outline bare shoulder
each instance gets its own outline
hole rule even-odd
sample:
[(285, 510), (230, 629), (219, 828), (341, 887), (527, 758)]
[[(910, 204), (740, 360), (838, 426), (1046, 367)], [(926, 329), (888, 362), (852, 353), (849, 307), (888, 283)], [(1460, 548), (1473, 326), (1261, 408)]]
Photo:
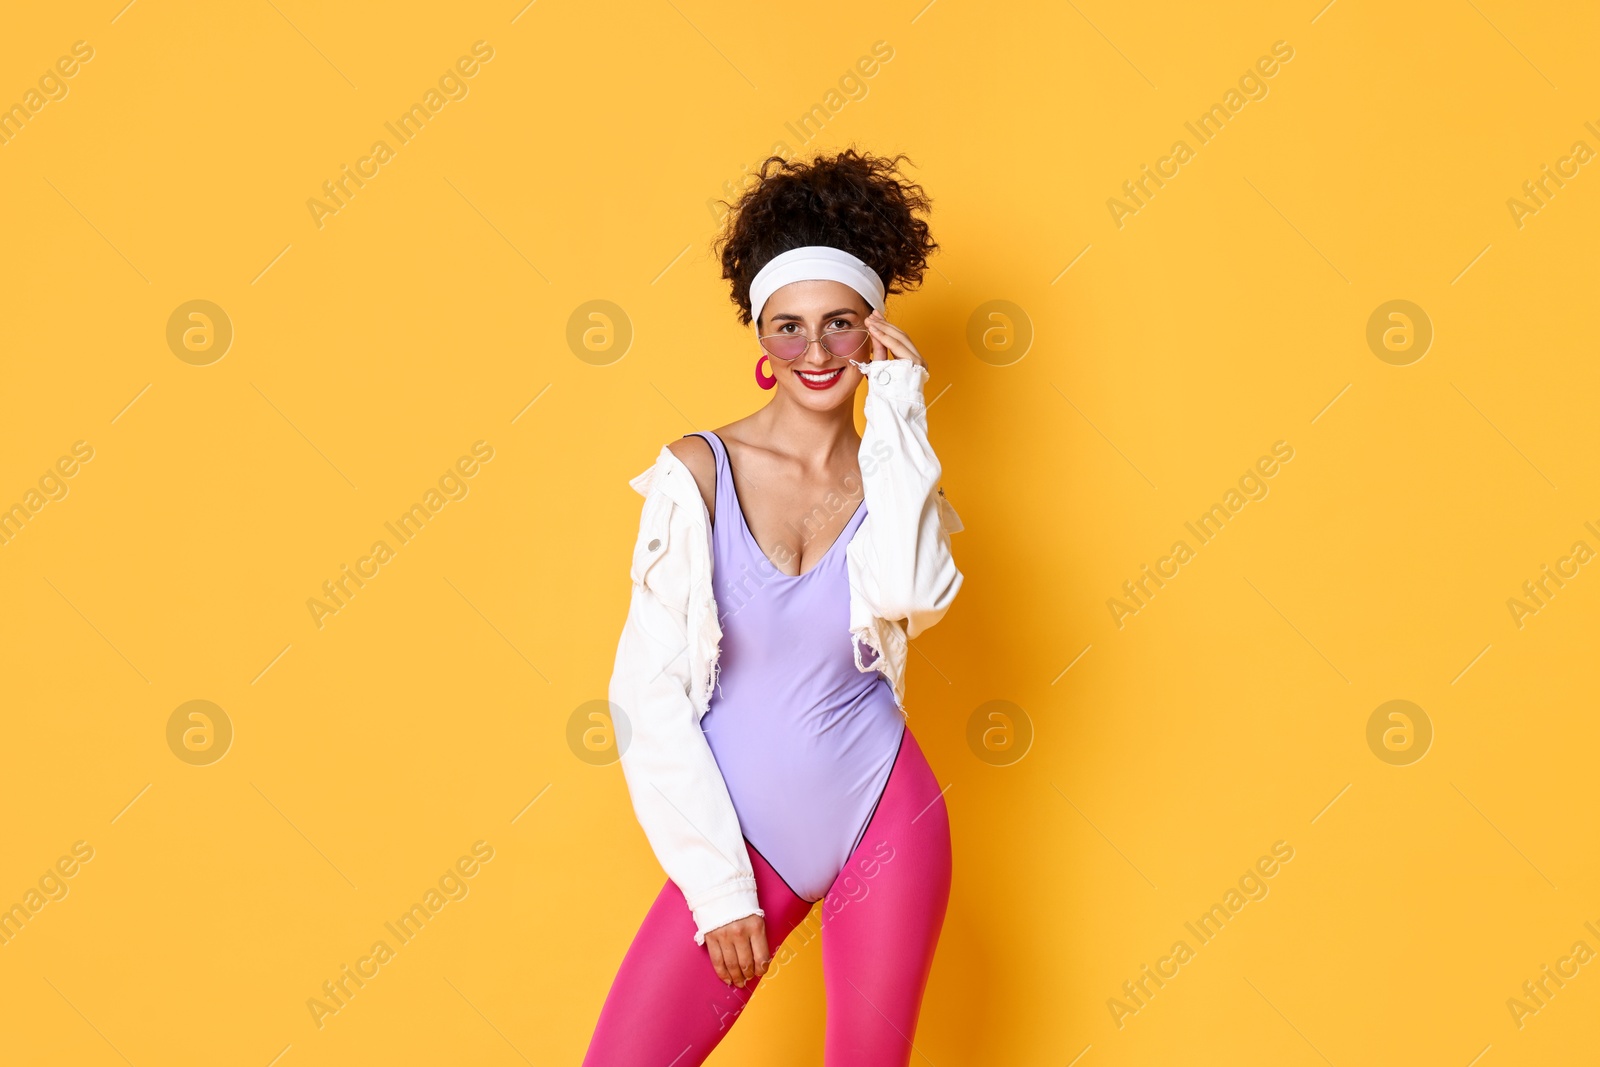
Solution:
[(715, 456), (709, 443), (701, 435), (689, 434), (667, 444), (668, 449), (687, 467), (694, 478), (704, 500), (709, 514), (714, 522), (716, 478)]

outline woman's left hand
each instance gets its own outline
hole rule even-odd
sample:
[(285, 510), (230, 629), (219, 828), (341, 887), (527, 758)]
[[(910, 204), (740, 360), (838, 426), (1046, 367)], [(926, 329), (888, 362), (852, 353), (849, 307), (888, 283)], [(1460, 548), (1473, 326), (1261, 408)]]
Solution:
[(891, 324), (884, 318), (880, 309), (873, 309), (864, 321), (871, 339), (870, 361), (877, 361), (891, 358), (906, 359), (926, 369), (926, 362), (903, 330)]

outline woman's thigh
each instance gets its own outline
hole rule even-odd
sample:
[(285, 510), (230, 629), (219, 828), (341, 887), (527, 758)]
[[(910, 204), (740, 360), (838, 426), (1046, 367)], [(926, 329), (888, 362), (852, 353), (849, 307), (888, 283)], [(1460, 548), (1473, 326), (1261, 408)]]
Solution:
[[(583, 1067), (688, 1067), (701, 1064), (731, 1028), (760, 982), (758, 978), (741, 989), (723, 984), (712, 966), (707, 947), (693, 943), (696, 925), (681, 890), (668, 878), (643, 921), (617, 973), (602, 1010)], [(758, 901), (764, 913), (769, 950), (775, 954), (782, 941), (809, 912), (813, 904), (796, 896), (772, 867), (746, 843), (756, 878)]]
[(948, 902), (952, 861), (948, 814), (936, 777), (908, 728), (885, 791), (860, 842), (824, 900), (822, 923), (823, 955), (827, 1008), (825, 1051), (827, 1067), (889, 1067), (910, 1062), (918, 1016)]

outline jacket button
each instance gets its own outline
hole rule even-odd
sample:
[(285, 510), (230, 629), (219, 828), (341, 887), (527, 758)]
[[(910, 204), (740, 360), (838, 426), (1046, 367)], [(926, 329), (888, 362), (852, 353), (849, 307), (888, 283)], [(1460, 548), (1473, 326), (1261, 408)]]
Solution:
[(661, 543), (659, 539), (652, 539), (649, 543), (647, 547), (649, 551), (654, 551), (659, 548)]

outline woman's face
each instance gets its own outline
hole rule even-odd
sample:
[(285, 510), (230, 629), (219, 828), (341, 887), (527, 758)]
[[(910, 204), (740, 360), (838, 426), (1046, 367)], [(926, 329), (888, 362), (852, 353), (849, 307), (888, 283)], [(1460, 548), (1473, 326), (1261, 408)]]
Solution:
[(871, 354), (871, 339), (864, 331), (863, 321), (871, 309), (861, 295), (845, 284), (830, 280), (808, 280), (790, 283), (775, 291), (766, 301), (757, 331), (760, 336), (802, 335), (820, 340), (824, 332), (855, 328), (864, 332), (849, 335), (852, 341), (861, 339), (861, 347), (849, 356), (833, 356), (819, 343), (810, 344), (803, 355), (791, 361), (769, 356), (766, 361), (770, 373), (777, 378), (776, 388), (790, 401), (819, 412), (850, 404), (862, 376), (847, 360), (867, 361)]

